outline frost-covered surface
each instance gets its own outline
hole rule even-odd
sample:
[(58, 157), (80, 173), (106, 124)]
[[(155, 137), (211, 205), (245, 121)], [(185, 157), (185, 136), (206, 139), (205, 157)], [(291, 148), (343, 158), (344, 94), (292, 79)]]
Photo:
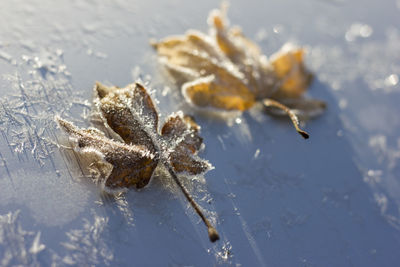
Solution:
[(41, 244), (40, 239), (41, 233), (37, 231), (37, 233), (25, 231), (21, 226), (18, 220), (19, 211), (17, 209), (14, 213), (10, 212), (4, 215), (0, 216), (0, 241), (3, 245), (1, 253), (1, 265), (4, 266), (26, 265), (36, 266), (40, 266), (40, 264), (37, 257), (40, 252), (45, 249), (45, 245)]
[[(215, 1), (194, 2), (181, 0), (171, 1), (21, 1), (2, 0), (0, 6), (0, 180), (0, 265), (63, 266), (67, 265), (158, 266), (394, 266), (400, 261), (400, 124), (398, 103), (400, 99), (400, 4), (397, 0), (377, 1), (232, 1), (229, 13), (230, 23), (241, 25), (246, 35), (259, 43), (264, 53), (269, 55), (278, 50), (283, 43), (291, 41), (308, 47), (307, 63), (316, 74), (317, 80), (309, 91), (313, 97), (326, 100), (329, 107), (323, 116), (305, 124), (312, 137), (306, 142), (296, 135), (287, 120), (276, 120), (265, 115), (260, 107), (227, 122), (192, 112), (174, 85), (165, 81), (148, 42), (151, 37), (158, 39), (171, 34), (179, 34), (190, 28), (206, 30), (205, 19), (210, 9), (217, 7)], [(94, 184), (83, 178), (76, 158), (71, 151), (57, 148), (57, 144), (65, 139), (53, 119), (57, 114), (83, 127), (88, 125), (92, 88), (95, 81), (124, 86), (137, 78), (151, 82), (162, 116), (180, 109), (195, 116), (201, 127), (206, 147), (201, 157), (208, 159), (216, 168), (204, 176), (184, 182), (221, 233), (221, 241), (210, 244), (203, 226), (169, 178), (161, 173), (144, 189), (113, 198), (102, 195)]]

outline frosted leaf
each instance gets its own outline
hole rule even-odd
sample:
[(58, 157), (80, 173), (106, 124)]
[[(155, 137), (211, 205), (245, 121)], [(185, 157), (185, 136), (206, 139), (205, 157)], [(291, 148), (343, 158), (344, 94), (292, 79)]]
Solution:
[[(303, 97), (312, 80), (312, 74), (306, 69), (303, 58), (304, 50), (291, 44), (285, 44), (280, 51), (271, 56), (269, 60), (262, 53), (260, 48), (253, 42), (245, 37), (238, 27), (229, 27), (226, 17), (226, 5), (223, 5), (222, 10), (211, 10), (208, 20), (210, 31), (208, 35), (192, 30), (188, 31), (185, 36), (168, 37), (161, 41), (152, 43), (157, 52), (161, 62), (167, 69), (176, 82), (181, 86), (182, 92), (188, 103), (200, 108), (210, 108), (218, 110), (235, 111), (233, 110), (244, 111), (250, 109), (256, 102), (262, 100), (263, 103), (279, 103), (272, 107), (283, 112), (272, 112), (279, 115), (282, 113), (290, 116), (295, 127), (303, 137), (308, 138), (307, 134), (298, 130), (299, 125), (295, 113), (301, 114), (305, 117), (311, 117), (319, 114), (325, 109), (325, 105), (322, 101), (310, 100)], [(288, 106), (284, 105), (285, 101), (296, 105)], [(264, 105), (270, 109), (271, 104)], [(296, 113), (290, 109), (296, 109)]]
[[(109, 87), (97, 83), (95, 87), (96, 97), (94, 101), (104, 125), (120, 137), (123, 141), (110, 139), (97, 129), (91, 128), (85, 130), (77, 128), (71, 123), (60, 118), (56, 118), (61, 128), (66, 131), (74, 145), (74, 149), (83, 156), (93, 158), (90, 166), (96, 166), (102, 175), (105, 189), (121, 189), (133, 186), (140, 188), (146, 185), (150, 180), (159, 161), (169, 162), (177, 173), (184, 172), (191, 174), (198, 174), (206, 172), (212, 166), (207, 162), (195, 156), (202, 145), (202, 140), (198, 135), (200, 128), (189, 116), (184, 117), (181, 113), (171, 116), (164, 125), (160, 133), (158, 133), (158, 114), (155, 106), (143, 86), (137, 83), (129, 85), (125, 88)], [(112, 171), (109, 172), (107, 163), (113, 166)]]
[(106, 189), (121, 189), (133, 186), (140, 188), (146, 185), (150, 180), (159, 161), (170, 164), (177, 173), (185, 172), (189, 174), (198, 174), (203, 173), (210, 169), (212, 165), (196, 156), (202, 145), (202, 139), (198, 134), (200, 128), (193, 119), (180, 113), (175, 114), (168, 118), (159, 134), (158, 129), (158, 114), (155, 106), (143, 86), (137, 83), (124, 88), (110, 87), (97, 83), (95, 87), (96, 98), (93, 100), (105, 127), (121, 138), (116, 140), (108, 138), (104, 133), (95, 128), (79, 129), (71, 123), (58, 117), (56, 119), (60, 126), (69, 136), (75, 149), (89, 164), (92, 170), (97, 170), (101, 177), (98, 182), (104, 185)]
[(180, 113), (170, 116), (160, 132), (158, 128), (158, 114), (155, 106), (150, 96), (142, 85), (138, 83), (129, 85), (124, 88), (110, 87), (97, 83), (95, 87), (94, 112), (101, 121), (104, 129), (112, 133), (115, 139), (109, 138), (106, 134), (95, 128), (81, 129), (71, 123), (59, 117), (55, 118), (59, 125), (68, 135), (75, 151), (86, 159), (88, 167), (97, 172), (95, 179), (108, 192), (125, 190), (130, 187), (142, 188), (149, 183), (157, 166), (161, 165), (166, 168), (189, 202), (207, 226), (210, 240), (213, 242), (219, 239), (218, 233), (205, 217), (176, 174), (196, 175), (203, 173), (211, 169), (211, 164), (197, 156), (197, 152), (202, 146), (202, 139), (198, 134), (200, 128), (193, 119)]

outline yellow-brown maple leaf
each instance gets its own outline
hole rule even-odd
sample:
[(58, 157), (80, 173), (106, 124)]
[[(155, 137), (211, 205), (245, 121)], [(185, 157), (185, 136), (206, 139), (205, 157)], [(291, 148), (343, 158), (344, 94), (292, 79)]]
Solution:
[(211, 10), (208, 20), (210, 27), (210, 34), (205, 34), (195, 30), (189, 30), (185, 35), (168, 37), (158, 42), (152, 43), (158, 54), (160, 59), (174, 79), (181, 86), (184, 97), (191, 104), (200, 108), (207, 108), (244, 111), (252, 107), (258, 100), (268, 107), (272, 107), (271, 111), (277, 114), (283, 112), (289, 115), (296, 129), (303, 137), (308, 138), (308, 134), (299, 128), (296, 113), (306, 117), (320, 114), (325, 107), (324, 102), (303, 97), (312, 80), (312, 75), (306, 68), (303, 61), (304, 50), (289, 44), (284, 45), (282, 49), (268, 59), (261, 52), (260, 48), (250, 40), (246, 38), (238, 27), (228, 27), (225, 17), (226, 7), (221, 10)]

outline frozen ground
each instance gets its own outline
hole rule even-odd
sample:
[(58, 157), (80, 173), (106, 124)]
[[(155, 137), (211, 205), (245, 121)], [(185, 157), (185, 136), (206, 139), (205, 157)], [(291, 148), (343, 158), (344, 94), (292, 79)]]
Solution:
[[(149, 1), (108, 0), (44, 1), (2, 0), (0, 4), (0, 180), (0, 265), (62, 266), (67, 265), (174, 266), (393, 266), (400, 261), (400, 134), (399, 102), (400, 98), (400, 2), (395, 0), (378, 1), (314, 0), (231, 1), (229, 16), (231, 22), (242, 26), (245, 34), (259, 43), (266, 55), (270, 55), (288, 40), (308, 47), (308, 64), (317, 76), (309, 95), (327, 101), (328, 109), (324, 115), (307, 123), (305, 127), (312, 135), (306, 142), (298, 136), (286, 120), (272, 119), (257, 107), (228, 123), (197, 114), (185, 104), (177, 89), (163, 79), (148, 40), (182, 33), (189, 28), (207, 30), (206, 18), (209, 11), (220, 4), (214, 1)], [(203, 226), (168, 177), (159, 176), (147, 187), (139, 192), (133, 190), (116, 199), (104, 198), (92, 183), (84, 179), (74, 156), (54, 145), (64, 138), (52, 119), (56, 113), (83, 126), (88, 124), (87, 116), (90, 109), (91, 89), (95, 81), (123, 86), (137, 78), (149, 81), (163, 116), (179, 109), (196, 116), (207, 148), (201, 155), (216, 167), (203, 178), (185, 182), (205, 211), (216, 223), (222, 239), (213, 245), (209, 242)]]

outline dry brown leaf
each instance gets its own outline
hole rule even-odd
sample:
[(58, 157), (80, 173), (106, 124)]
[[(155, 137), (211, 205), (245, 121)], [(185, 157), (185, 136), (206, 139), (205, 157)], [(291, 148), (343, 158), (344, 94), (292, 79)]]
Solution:
[(204, 221), (208, 228), (210, 240), (214, 242), (219, 238), (216, 231), (204, 216), (197, 205), (183, 186), (176, 174), (195, 175), (204, 173), (211, 168), (210, 164), (196, 155), (202, 146), (202, 139), (199, 135), (200, 128), (191, 117), (185, 116), (180, 112), (170, 115), (160, 131), (158, 125), (159, 115), (151, 98), (144, 87), (140, 83), (130, 84), (124, 88), (108, 87), (97, 82), (94, 89), (95, 93), (94, 106), (103, 123), (108, 135), (117, 138), (110, 138), (96, 128), (80, 129), (69, 122), (58, 117), (56, 119), (61, 128), (68, 134), (77, 152), (89, 159), (91, 167), (97, 169), (97, 180), (106, 191), (110, 192), (131, 187), (142, 188), (148, 184), (157, 166), (162, 165), (167, 169), (186, 197), (196, 211)]
[[(261, 100), (268, 107), (273, 106), (272, 112), (278, 114), (275, 109), (282, 111), (290, 117), (297, 130), (299, 129), (296, 114), (308, 117), (319, 114), (324, 110), (325, 105), (322, 101), (307, 99), (303, 97), (312, 80), (312, 75), (306, 68), (304, 64), (304, 50), (289, 44), (284, 45), (281, 50), (267, 59), (256, 44), (244, 36), (238, 27), (228, 27), (226, 17), (226, 6), (222, 6), (222, 10), (211, 10), (208, 20), (210, 28), (210, 33), (206, 34), (193, 30), (188, 31), (185, 35), (168, 37), (152, 44), (157, 51), (159, 58), (176, 82), (181, 86), (183, 95), (188, 102), (199, 108), (210, 108), (230, 111), (235, 110), (243, 111), (252, 107), (256, 102)], [(298, 132), (304, 137), (309, 137), (303, 130)], [(295, 107), (290, 105), (296, 103)]]

